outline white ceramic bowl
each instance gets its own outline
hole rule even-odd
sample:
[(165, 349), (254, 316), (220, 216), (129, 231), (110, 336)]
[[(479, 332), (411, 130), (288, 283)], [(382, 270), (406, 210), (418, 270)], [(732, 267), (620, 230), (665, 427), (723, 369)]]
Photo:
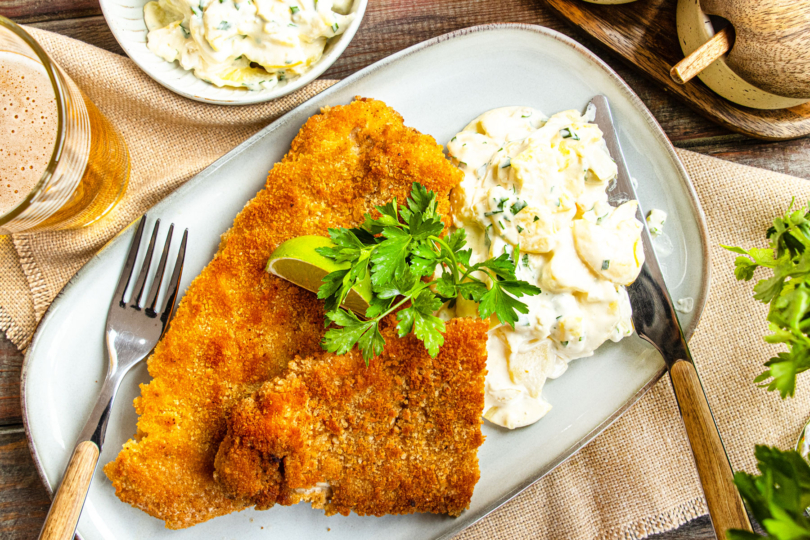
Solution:
[(290, 94), (315, 80), (331, 66), (344, 51), (353, 38), (362, 21), (369, 0), (354, 0), (351, 11), (357, 16), (343, 34), (329, 40), (322, 57), (311, 70), (299, 77), (285, 82), (272, 89), (254, 91), (238, 88), (218, 87), (195, 77), (192, 72), (184, 69), (176, 62), (168, 62), (154, 54), (147, 47), (147, 29), (144, 19), (143, 9), (148, 0), (100, 0), (100, 5), (106, 20), (115, 38), (129, 57), (149, 76), (168, 89), (187, 98), (202, 102), (225, 105), (245, 105), (269, 101)]

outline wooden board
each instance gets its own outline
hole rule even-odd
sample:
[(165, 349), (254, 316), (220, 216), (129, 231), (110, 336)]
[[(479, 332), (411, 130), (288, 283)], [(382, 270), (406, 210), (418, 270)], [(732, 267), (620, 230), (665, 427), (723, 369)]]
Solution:
[(810, 135), (810, 105), (771, 111), (753, 109), (737, 105), (720, 97), (695, 78), (685, 85), (678, 85), (669, 76), (670, 68), (684, 57), (678, 42), (675, 18), (677, 0), (644, 0), (624, 5), (600, 5), (587, 3), (580, 0), (546, 0), (547, 4), (570, 22), (608, 46), (630, 63), (651, 77), (659, 84), (682, 99), (697, 112), (731, 130), (764, 140), (786, 140)]

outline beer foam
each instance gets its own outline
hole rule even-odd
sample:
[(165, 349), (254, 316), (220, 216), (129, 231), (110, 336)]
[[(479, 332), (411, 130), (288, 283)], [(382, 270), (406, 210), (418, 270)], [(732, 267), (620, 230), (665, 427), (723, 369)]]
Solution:
[(38, 63), (20, 54), (0, 51), (0, 216), (10, 211), (28, 195), (40, 179), (48, 164), (53, 152), (58, 122), (56, 100), (50, 80), (44, 68)]

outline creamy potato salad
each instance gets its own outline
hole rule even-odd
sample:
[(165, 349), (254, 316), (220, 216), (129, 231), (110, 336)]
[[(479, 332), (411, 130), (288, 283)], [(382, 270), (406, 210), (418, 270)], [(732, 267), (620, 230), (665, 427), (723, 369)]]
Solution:
[(146, 3), (144, 10), (145, 22), (148, 30), (147, 45), (152, 52), (169, 62), (177, 61), (185, 70), (192, 70), (197, 77), (218, 86), (240, 87), (251, 90), (270, 89), (307, 71), (321, 58), (328, 39), (343, 33), (355, 16), (349, 12), (353, 0), (159, 0)]
[(663, 233), (663, 229), (667, 216), (665, 211), (658, 209), (652, 209), (647, 215), (646, 219), (649, 232), (652, 237), (658, 237)]
[[(517, 277), (543, 289), (540, 295), (520, 298), (530, 308), (514, 327), (499, 325), (490, 329), (484, 416), (493, 423), (512, 429), (534, 423), (552, 408), (540, 395), (546, 379), (559, 377), (572, 359), (590, 356), (606, 340), (618, 341), (632, 334), (631, 307), (625, 287), (635, 280), (645, 259), (640, 237), (644, 225), (636, 219), (638, 201), (627, 201), (617, 207), (609, 206), (606, 189), (617, 174), (616, 163), (611, 159), (599, 128), (592, 121), (592, 112), (563, 111), (547, 118), (540, 111), (525, 107), (504, 107), (486, 112), (469, 124), (448, 143), (448, 152), (465, 174), (463, 182), (451, 193), (455, 226), (466, 229), (474, 263), (509, 252), (517, 264)], [(453, 316), (473, 315), (478, 306), (459, 298)]]

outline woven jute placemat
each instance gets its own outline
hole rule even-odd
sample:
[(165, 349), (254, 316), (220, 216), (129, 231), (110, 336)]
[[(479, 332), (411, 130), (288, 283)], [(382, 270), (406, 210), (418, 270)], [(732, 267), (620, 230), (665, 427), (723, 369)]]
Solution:
[[(220, 107), (193, 102), (175, 95), (148, 78), (128, 59), (50, 32), (28, 30), (122, 132), (131, 151), (132, 171), (130, 186), (123, 200), (109, 216), (84, 230), (0, 236), (0, 328), (20, 349), (27, 345), (42, 314), (70, 277), (117, 232), (210, 163), (284, 113), (336, 82), (321, 80), (277, 102), (247, 107)], [(733, 278), (733, 256), (718, 245), (765, 246), (764, 233), (774, 216), (783, 212), (794, 196), (801, 202), (810, 199), (810, 183), (800, 179), (679, 150), (680, 157), (690, 175), (707, 218), (712, 260), (712, 284), (707, 306), (690, 345), (734, 468), (754, 471), (753, 446), (758, 443), (789, 447), (810, 413), (810, 378), (800, 379), (795, 399), (786, 401), (751, 384), (764, 363), (777, 349), (764, 343), (766, 306), (752, 301), (750, 284), (740, 284)], [(707, 512), (669, 380), (665, 377), (606, 431), (561, 466), (500, 509), (462, 533), (458, 538), (607, 539), (635, 539), (674, 528)]]

